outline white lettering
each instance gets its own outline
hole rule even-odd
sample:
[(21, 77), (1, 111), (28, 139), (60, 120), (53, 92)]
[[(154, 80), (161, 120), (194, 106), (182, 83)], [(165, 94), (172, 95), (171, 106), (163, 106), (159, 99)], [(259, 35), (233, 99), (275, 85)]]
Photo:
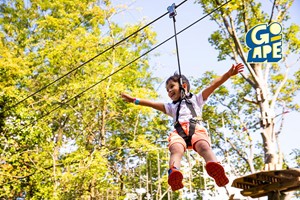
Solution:
[[(269, 43), (269, 34), (267, 33), (258, 35), (258, 32), (262, 30), (266, 30), (267, 29), (267, 25), (266, 24), (262, 24), (257, 26), (253, 29), (251, 36), (251, 40), (252, 40), (254, 44), (259, 45), (263, 44), (264, 43)], [(260, 38), (259, 40), (257, 36), (260, 36)]]
[(282, 57), (281, 52), (281, 42), (276, 42), (275, 44), (274, 42), (272, 46), (273, 50), (272, 54), (273, 58), (281, 58)]
[(271, 46), (269, 45), (265, 45), (261, 48), (263, 48), (263, 58), (267, 58), (267, 56), (272, 50)]
[(253, 50), (253, 56), (251, 57), (256, 58), (262, 58), (262, 56), (261, 47), (255, 47)]

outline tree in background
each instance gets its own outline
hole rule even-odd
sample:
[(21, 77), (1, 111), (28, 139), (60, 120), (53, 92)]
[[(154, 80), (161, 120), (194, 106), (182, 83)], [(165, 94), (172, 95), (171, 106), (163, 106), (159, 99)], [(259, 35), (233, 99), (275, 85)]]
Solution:
[[(209, 126), (218, 147), (223, 155), (228, 155), (230, 159), (227, 161), (231, 164), (233, 173), (237, 176), (243, 175), (249, 171), (253, 173), (265, 167), (265, 169), (280, 169), (285, 166), (284, 159), (280, 147), (280, 143), (278, 137), (281, 132), (283, 124), (276, 120), (280, 119), (283, 123), (284, 115), (289, 111), (299, 111), (299, 105), (293, 100), (299, 90), (299, 67), (295, 69), (295, 65), (299, 59), (300, 41), (298, 36), (300, 28), (297, 24), (289, 23), (289, 17), (288, 12), (294, 1), (290, 0), (286, 1), (279, 1), (265, 2), (270, 9), (270, 13), (266, 13), (262, 8), (262, 4), (257, 1), (237, 1), (233, 0), (211, 15), (211, 20), (217, 23), (219, 29), (214, 32), (208, 40), (219, 51), (218, 60), (230, 59), (236, 62), (242, 60), (249, 72), (248, 74), (242, 74), (242, 78), (235, 78), (233, 81), (234, 87), (234, 92), (227, 90), (226, 87), (221, 87), (216, 94), (212, 96), (213, 100), (211, 104), (219, 104), (223, 105), (217, 109), (211, 106), (207, 106), (205, 112), (207, 115), (203, 117), (209, 121)], [(280, 23), (283, 28), (283, 48), (282, 53), (283, 57), (281, 61), (277, 63), (247, 63), (246, 53), (248, 49), (245, 43), (245, 34), (254, 26), (258, 24), (265, 23), (269, 24), (274, 21)], [(209, 12), (222, 3), (220, 0), (209, 1), (203, 0), (197, 2), (202, 5), (205, 14)], [(200, 79), (195, 81), (195, 85), (200, 86), (200, 88), (216, 75), (208, 72)], [(262, 138), (262, 143), (255, 143), (254, 139), (259, 130)], [(290, 69), (296, 70), (295, 74), (289, 74)], [(220, 127), (229, 129), (230, 134), (222, 129)], [(264, 153), (264, 160), (260, 155)]]
[[(134, 169), (141, 169), (142, 177), (148, 172), (145, 167), (152, 168), (153, 177), (161, 177), (152, 181), (162, 182), (163, 169), (159, 173), (156, 160), (159, 154), (155, 154), (160, 140), (166, 138), (153, 127), (166, 131), (168, 121), (148, 109), (134, 108), (123, 103), (119, 98), (119, 93), (124, 90), (150, 98), (156, 98), (156, 93), (153, 86), (156, 81), (148, 71), (148, 60), (146, 56), (121, 71), (117, 71), (150, 49), (155, 41), (155, 34), (148, 28), (144, 29), (114, 48), (89, 62), (84, 63), (142, 27), (143, 22), (122, 27), (113, 22), (113, 17), (122, 11), (123, 7), (113, 7), (109, 1), (81, 0), (68, 1), (38, 0), (25, 1), (21, 0), (0, 2), (0, 49), (1, 53), (0, 64), (1, 77), (0, 114), (0, 141), (0, 198), (14, 198), (22, 194), (31, 199), (77, 199), (81, 198), (94, 199), (105, 196), (122, 198), (134, 188), (150, 186), (140, 179), (140, 186), (128, 178), (132, 174), (128, 165), (129, 159), (140, 162), (134, 165)], [(160, 192), (166, 190), (166, 184), (159, 184)], [(154, 192), (158, 190), (153, 183), (150, 191)], [(83, 64), (84, 65), (71, 73), (68, 72)], [(37, 91), (36, 94), (21, 102), (25, 98)], [(164, 160), (166, 155), (162, 153), (160, 159)], [(64, 78), (54, 81), (66, 73)], [(141, 162), (146, 157), (147, 163)]]

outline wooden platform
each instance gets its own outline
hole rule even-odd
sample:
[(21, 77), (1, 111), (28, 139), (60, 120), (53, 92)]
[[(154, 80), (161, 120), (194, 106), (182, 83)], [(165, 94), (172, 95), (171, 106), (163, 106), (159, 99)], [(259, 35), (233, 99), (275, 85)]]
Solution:
[(235, 179), (232, 184), (232, 187), (243, 189), (240, 193), (244, 196), (249, 196), (253, 198), (257, 198), (259, 197), (266, 196), (272, 192), (286, 192), (300, 189), (300, 169), (292, 168), (293, 169), (282, 170), (264, 171), (253, 174), (239, 178)]

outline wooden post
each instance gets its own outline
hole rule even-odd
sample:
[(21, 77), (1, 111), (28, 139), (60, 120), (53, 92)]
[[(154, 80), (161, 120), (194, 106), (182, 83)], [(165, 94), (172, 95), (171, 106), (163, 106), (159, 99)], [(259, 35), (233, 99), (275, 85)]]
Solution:
[[(142, 181), (141, 175), (142, 177), (141, 172), (141, 165), (139, 168), (139, 188), (142, 188), (142, 182), (141, 179)], [(140, 192), (139, 199), (140, 200), (142, 200), (142, 195)]]
[(190, 157), (190, 151), (187, 151), (187, 157), (189, 168), (189, 190), (191, 194), (192, 192), (192, 169)]
[(160, 199), (162, 195), (161, 186), (161, 177), (160, 162), (160, 156), (159, 151), (158, 149), (157, 159), (157, 163), (158, 173), (157, 171), (158, 175), (158, 184), (157, 199)]
[(148, 159), (146, 155), (146, 195), (148, 200), (149, 186), (149, 178), (148, 180), (149, 174), (149, 170)]

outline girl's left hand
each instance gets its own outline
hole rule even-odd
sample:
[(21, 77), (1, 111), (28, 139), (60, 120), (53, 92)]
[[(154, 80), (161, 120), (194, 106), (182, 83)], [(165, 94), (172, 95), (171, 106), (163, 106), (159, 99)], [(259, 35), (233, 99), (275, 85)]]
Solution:
[(228, 72), (230, 76), (233, 76), (243, 71), (244, 67), (245, 66), (241, 63), (236, 64), (238, 65), (234, 65), (234, 63)]

